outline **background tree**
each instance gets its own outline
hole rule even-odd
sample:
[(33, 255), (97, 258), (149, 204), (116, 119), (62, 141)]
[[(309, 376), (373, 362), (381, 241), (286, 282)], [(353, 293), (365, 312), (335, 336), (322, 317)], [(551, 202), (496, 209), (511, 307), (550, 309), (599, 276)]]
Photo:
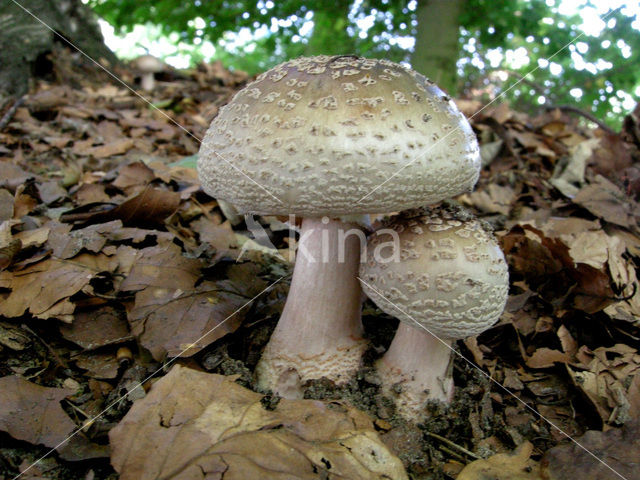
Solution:
[(97, 61), (113, 64), (117, 61), (116, 57), (104, 44), (100, 30), (92, 12), (78, 0), (72, 0), (64, 2), (52, 2), (48, 0), (21, 0), (19, 4), (38, 16), (41, 22), (10, 0), (0, 1), (0, 115), (12, 98), (19, 97), (27, 92), (32, 74), (44, 74), (52, 68), (45, 55), (51, 51), (55, 43), (65, 43), (59, 36), (55, 35), (51, 28), (79, 47)]
[[(495, 97), (537, 66), (536, 71), (508, 92), (508, 98), (517, 108), (526, 110), (543, 106), (567, 104), (585, 109), (615, 125), (622, 119), (622, 102), (640, 89), (640, 70), (632, 66), (639, 64), (640, 49), (639, 18), (627, 8), (604, 12), (597, 10), (596, 2), (586, 0), (581, 8), (590, 15), (597, 27), (597, 13), (606, 18), (598, 35), (585, 34), (580, 27), (583, 21), (580, 15), (565, 13), (561, 0), (277, 0), (196, 0), (185, 2), (178, 0), (89, 0), (95, 11), (123, 33), (140, 24), (158, 25), (165, 34), (177, 33), (180, 41), (195, 42), (212, 41), (217, 48), (215, 56), (228, 66), (256, 73), (286, 59), (301, 55), (352, 53), (409, 62), (418, 70), (431, 77), (452, 94), (478, 97), (487, 100)], [(234, 35), (242, 31), (251, 34), (249, 42), (238, 44)]]
[(423, 0), (419, 2), (416, 17), (418, 27), (415, 32), (415, 46), (411, 55), (411, 61), (412, 67), (421, 72), (427, 72), (431, 79), (454, 95), (458, 88), (458, 82), (456, 64), (459, 55), (460, 27), (460, 16), (465, 6), (465, 0)]

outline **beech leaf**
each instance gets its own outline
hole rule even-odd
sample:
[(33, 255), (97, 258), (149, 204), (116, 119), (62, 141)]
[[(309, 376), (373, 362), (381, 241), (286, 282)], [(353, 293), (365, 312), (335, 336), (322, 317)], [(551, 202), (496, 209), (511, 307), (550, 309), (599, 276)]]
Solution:
[(316, 480), (320, 478), (361, 480), (384, 479), (407, 479), (403, 465), (380, 440), (369, 417), (352, 407), (336, 403), (328, 403), (312, 400), (281, 400), (275, 405), (264, 402), (265, 397), (235, 384), (232, 377), (199, 372), (177, 365), (164, 377), (155, 383), (147, 396), (136, 402), (121, 422), (110, 433), (113, 466), (120, 474), (120, 480), (143, 480), (160, 479), (201, 480), (205, 479), (236, 480), (255, 479), (268, 480), (301, 479)]
[(6, 432), (14, 438), (34, 444), (41, 444), (50, 448), (56, 448), (62, 457), (69, 460), (78, 460), (108, 456), (106, 447), (97, 445), (90, 442), (80, 434), (74, 436), (69, 441), (65, 442), (71, 433), (77, 428), (75, 423), (70, 419), (60, 405), (61, 400), (74, 393), (71, 389), (43, 387), (30, 382), (19, 376), (8, 376), (0, 378), (0, 430)]

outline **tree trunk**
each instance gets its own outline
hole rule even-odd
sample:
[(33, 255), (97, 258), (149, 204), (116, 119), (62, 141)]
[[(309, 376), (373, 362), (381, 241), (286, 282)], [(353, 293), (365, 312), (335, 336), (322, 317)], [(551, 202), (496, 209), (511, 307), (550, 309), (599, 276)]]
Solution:
[(101, 33), (92, 11), (79, 0), (19, 0), (19, 4), (32, 13), (31, 15), (11, 0), (1, 0), (0, 5), (0, 111), (10, 97), (19, 97), (28, 91), (30, 77), (38, 73), (37, 63), (43, 59), (43, 55), (52, 50), (54, 42), (66, 43), (50, 29), (58, 32), (96, 61), (105, 61), (113, 65), (117, 60), (114, 54), (104, 45)]
[(418, 24), (417, 28), (416, 43), (411, 58), (412, 67), (432, 80), (441, 88), (451, 95), (455, 95), (457, 84), (456, 62), (458, 58), (459, 48), (459, 15), (465, 5), (465, 0), (418, 0), (417, 18)]
[(355, 40), (347, 34), (347, 27), (349, 23), (348, 16), (352, 1), (348, 0), (331, 0), (320, 4), (314, 11), (314, 27), (305, 50), (305, 55), (311, 56), (324, 54), (327, 55), (346, 55), (355, 53)]

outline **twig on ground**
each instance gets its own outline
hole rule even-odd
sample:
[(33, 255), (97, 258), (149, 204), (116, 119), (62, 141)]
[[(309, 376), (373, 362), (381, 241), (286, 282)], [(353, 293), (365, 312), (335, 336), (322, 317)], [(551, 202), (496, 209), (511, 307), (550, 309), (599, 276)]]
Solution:
[(24, 96), (17, 99), (9, 99), (6, 104), (8, 105), (13, 100), (15, 100), (11, 106), (5, 112), (0, 119), (0, 130), (2, 130), (11, 120), (16, 111), (24, 102)]
[(614, 135), (618, 134), (613, 129), (600, 120), (590, 113), (572, 105), (550, 105), (545, 107), (546, 110), (553, 110), (558, 109), (565, 112), (572, 113), (579, 115), (598, 125), (599, 128), (610, 134)]
[(462, 452), (472, 458), (477, 460), (482, 458), (465, 448), (440, 435), (430, 432), (426, 432), (427, 435), (442, 442), (459, 451)]

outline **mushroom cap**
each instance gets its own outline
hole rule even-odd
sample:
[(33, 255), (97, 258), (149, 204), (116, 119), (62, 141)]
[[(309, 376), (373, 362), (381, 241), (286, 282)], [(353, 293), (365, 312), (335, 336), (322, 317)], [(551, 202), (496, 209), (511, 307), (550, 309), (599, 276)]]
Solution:
[[(505, 307), (509, 288), (508, 269), (504, 256), (488, 226), (460, 208), (442, 206), (403, 213), (370, 236), (367, 246), (367, 260), (361, 264), (360, 275), (364, 292), (385, 312), (417, 328), (421, 326), (439, 338), (455, 340), (482, 333), (498, 320)], [(394, 258), (400, 261), (389, 261)]]
[(133, 63), (134, 67), (143, 72), (150, 73), (155, 73), (163, 71), (166, 67), (165, 63), (159, 59), (149, 54), (145, 54), (134, 59), (132, 63)]
[(202, 143), (199, 155), (198, 170), (204, 191), (231, 202), (241, 211), (277, 215), (329, 216), (396, 211), (436, 202), (473, 189), (479, 175), (480, 159), (477, 140), (468, 122), (449, 97), (423, 75), (388, 60), (368, 59), (352, 56), (318, 56), (287, 61), (258, 76), (256, 80), (238, 92), (213, 121)]

